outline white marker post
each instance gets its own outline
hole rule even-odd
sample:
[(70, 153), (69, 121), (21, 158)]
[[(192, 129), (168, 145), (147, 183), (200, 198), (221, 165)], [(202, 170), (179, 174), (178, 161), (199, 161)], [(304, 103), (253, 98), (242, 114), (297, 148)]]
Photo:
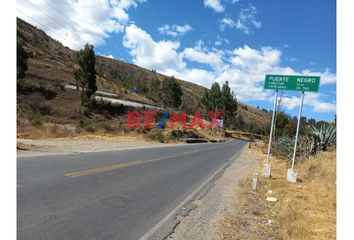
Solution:
[(287, 180), (290, 182), (294, 182), (294, 184), (297, 180), (297, 173), (294, 169), (295, 160), (296, 156), (297, 144), (298, 140), (299, 130), (301, 120), (301, 116), (303, 107), (303, 104), (305, 92), (303, 90), (302, 95), (301, 104), (298, 116), (297, 128), (296, 133), (294, 148), (292, 160), (292, 165), (291, 169), (288, 169), (287, 176)]
[(269, 141), (267, 157), (266, 164), (265, 163), (263, 167), (263, 171), (262, 175), (265, 177), (270, 177), (271, 171), (271, 167), (269, 163), (269, 162), (271, 147), (272, 140), (273, 130), (275, 115), (276, 106), (277, 102), (278, 94), (278, 90), (276, 90), (276, 94), (275, 96), (273, 110), (271, 126)]

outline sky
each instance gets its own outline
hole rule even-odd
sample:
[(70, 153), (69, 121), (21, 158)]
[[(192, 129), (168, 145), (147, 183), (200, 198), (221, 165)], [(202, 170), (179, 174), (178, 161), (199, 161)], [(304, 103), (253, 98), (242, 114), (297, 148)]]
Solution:
[[(215, 82), (222, 84), (228, 81), (238, 100), (259, 108), (272, 109), (275, 91), (263, 89), (265, 74), (309, 75), (322, 77), (319, 93), (305, 93), (303, 116), (318, 120), (333, 121), (336, 111), (336, 0), (330, 0), (177, 0), (93, 0), (89, 1), (75, 0), (17, 0), (17, 16), (45, 31), (49, 35), (71, 48), (77, 50), (83, 47), (86, 42), (94, 45), (96, 54), (122, 60), (136, 65), (198, 84), (208, 88)], [(281, 109), (293, 116), (297, 116), (301, 100), (301, 92), (291, 91), (283, 91), (282, 96)]]

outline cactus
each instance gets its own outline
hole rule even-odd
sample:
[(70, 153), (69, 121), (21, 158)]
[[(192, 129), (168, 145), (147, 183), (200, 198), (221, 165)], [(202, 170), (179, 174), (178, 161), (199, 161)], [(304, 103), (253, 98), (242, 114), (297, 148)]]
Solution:
[(312, 133), (312, 135), (315, 141), (317, 141), (319, 144), (320, 150), (325, 151), (333, 144), (336, 142), (336, 129), (335, 125), (331, 124), (324, 124), (318, 130), (317, 128), (313, 126)]

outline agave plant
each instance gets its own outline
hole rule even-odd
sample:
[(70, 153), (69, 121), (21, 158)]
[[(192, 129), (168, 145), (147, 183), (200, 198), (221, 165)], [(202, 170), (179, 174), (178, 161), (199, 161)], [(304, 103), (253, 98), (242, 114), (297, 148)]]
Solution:
[(328, 147), (329, 147), (336, 142), (336, 128), (334, 124), (324, 124), (318, 130), (316, 127), (312, 126), (312, 134), (314, 138), (314, 140), (318, 142), (320, 149), (320, 150), (324, 151), (328, 149)]
[[(318, 129), (312, 125), (312, 130), (309, 135), (300, 136), (298, 142), (296, 153), (297, 159), (301, 160), (305, 158), (310, 155), (316, 154), (319, 151), (326, 151), (330, 146), (336, 142), (336, 129), (335, 125), (331, 124), (324, 124)], [(280, 137), (275, 144), (275, 149), (277, 153), (286, 157), (289, 161), (292, 157), (294, 147), (295, 139), (287, 137)]]
[[(298, 142), (298, 144), (296, 152), (296, 160), (302, 160), (309, 156), (310, 155), (314, 154), (319, 150), (318, 147), (317, 141), (315, 141), (313, 137), (305, 136), (300, 136)], [(276, 151), (280, 154), (284, 156), (290, 161), (292, 158), (295, 140), (295, 138), (291, 138), (283, 137), (284, 138), (279, 138), (276, 144)]]
[(285, 157), (286, 160), (287, 158), (287, 161), (290, 161), (293, 151), (294, 144), (295, 140), (294, 138), (284, 137), (280, 137), (282, 138), (278, 138), (277, 142), (275, 144), (275, 152), (279, 155)]

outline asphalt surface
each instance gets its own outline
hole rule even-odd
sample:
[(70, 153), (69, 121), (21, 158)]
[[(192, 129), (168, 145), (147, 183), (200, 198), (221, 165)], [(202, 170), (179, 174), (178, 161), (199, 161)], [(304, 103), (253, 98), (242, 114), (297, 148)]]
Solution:
[(138, 239), (150, 230), (183, 201), (195, 190), (243, 148), (245, 141), (233, 140), (225, 143), (195, 144), (164, 147), (75, 154), (28, 157), (18, 157), (17, 184), (17, 239), (64, 239), (68, 240), (75, 239)]

